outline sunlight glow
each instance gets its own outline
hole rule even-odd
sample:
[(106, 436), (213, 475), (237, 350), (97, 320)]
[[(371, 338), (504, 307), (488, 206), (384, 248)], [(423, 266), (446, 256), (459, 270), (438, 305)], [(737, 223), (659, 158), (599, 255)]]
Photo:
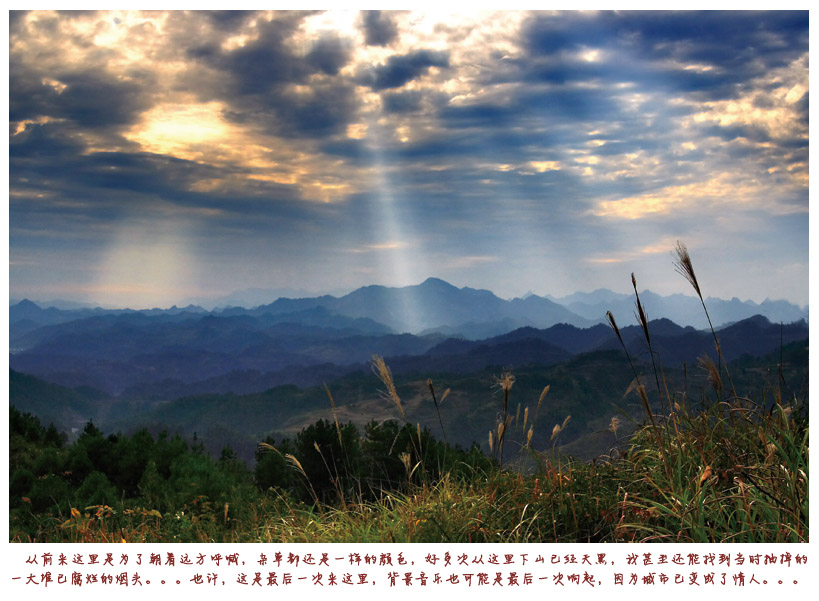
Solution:
[(367, 132), (367, 125), (360, 123), (353, 124), (349, 124), (347, 127), (347, 137), (353, 139), (362, 139), (366, 138)]
[(797, 205), (771, 204), (768, 199), (767, 189), (756, 182), (749, 181), (740, 174), (723, 173), (705, 181), (682, 185), (666, 187), (651, 193), (609, 201), (603, 201), (590, 213), (602, 217), (612, 217), (633, 220), (653, 215), (657, 216), (670, 214), (674, 211), (685, 211), (718, 209), (721, 213), (731, 206), (755, 207), (762, 208), (773, 214), (791, 214), (808, 210), (807, 206)]
[(124, 222), (106, 256), (100, 264), (96, 281), (88, 290), (104, 305), (122, 307), (156, 307), (169, 306), (190, 293), (190, 289), (185, 283), (194, 270), (195, 259), (187, 244), (191, 222), (172, 219), (163, 219), (158, 221), (135, 221)]
[(543, 173), (547, 171), (553, 171), (560, 170), (561, 167), (559, 161), (531, 161), (529, 164), (540, 173)]
[[(793, 104), (800, 101), (809, 90), (803, 82), (808, 70), (808, 59), (806, 55), (787, 66), (768, 73), (764, 79), (760, 78), (760, 88), (752, 88), (739, 98), (703, 103), (704, 109), (694, 115), (694, 121), (698, 123), (717, 122), (720, 126), (745, 125), (763, 128), (773, 139), (802, 138), (808, 139), (808, 125), (799, 112), (794, 110)], [(777, 85), (775, 89), (770, 89), (772, 84)]]
[(224, 121), (221, 115), (224, 108), (218, 101), (202, 104), (164, 104), (156, 105), (144, 114), (142, 123), (126, 134), (127, 138), (142, 145), (148, 151), (163, 154), (168, 154), (193, 160), (201, 155), (203, 151), (197, 145), (230, 144), (234, 133), (232, 126)]

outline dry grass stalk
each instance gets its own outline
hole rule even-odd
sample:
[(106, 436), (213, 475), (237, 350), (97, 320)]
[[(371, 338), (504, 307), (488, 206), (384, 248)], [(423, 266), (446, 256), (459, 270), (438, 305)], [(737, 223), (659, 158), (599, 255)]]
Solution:
[(616, 335), (621, 344), (621, 345), (625, 346), (623, 339), (618, 326), (614, 317), (611, 311), (607, 311), (606, 316), (609, 323)]
[(706, 466), (700, 476), (698, 482), (698, 486), (702, 486), (711, 478), (713, 474), (713, 470), (711, 466)]
[(343, 448), (342, 436), (337, 416), (337, 412), (333, 397), (328, 387), (325, 382), (324, 387), (329, 398), (333, 414), (334, 421), (338, 437), (339, 443)]
[(645, 336), (646, 340), (650, 348), (650, 336), (648, 324), (648, 319), (639, 297), (638, 290), (637, 292), (636, 278), (633, 272), (631, 276), (633, 287), (635, 294), (637, 311), (636, 316)]
[(692, 286), (702, 301), (702, 296), (700, 288), (687, 247), (682, 242), (678, 241), (675, 250), (678, 259), (675, 263), (675, 270), (683, 276)]
[[(440, 412), (439, 403), (436, 397), (435, 390), (431, 379), (428, 379), (427, 382), (435, 407), (441, 429), (444, 442), (448, 444)], [(442, 404), (449, 392), (449, 388), (444, 393), (441, 399)]]
[(550, 439), (550, 441), (554, 440), (556, 436), (557, 436), (564, 430), (571, 419), (571, 415), (568, 415), (564, 420), (562, 424), (556, 424), (553, 429)]
[(621, 334), (619, 328), (611, 311), (607, 311), (606, 316), (622, 347), (626, 355), (635, 378), (639, 383), (639, 377), (630, 355)]
[(717, 394), (718, 392), (723, 389), (722, 380), (719, 370), (710, 357), (706, 355), (704, 355), (698, 358), (698, 363), (700, 366), (707, 374), (708, 379)]
[(399, 458), (405, 468), (406, 473), (408, 477), (410, 477), (411, 471), (411, 457), (409, 453), (404, 452), (399, 455)]
[(533, 424), (536, 424), (540, 408), (543, 401), (548, 393), (550, 389), (550, 385), (546, 385), (543, 389), (539, 397), (538, 402), (536, 408), (535, 415), (533, 420)]
[(636, 300), (637, 311), (636, 315), (645, 337), (648, 348), (656, 383), (663, 414), (666, 414), (665, 402), (659, 379), (658, 369), (655, 360), (655, 353), (650, 339), (649, 322), (646, 312), (641, 302), (637, 288), (635, 275), (632, 272), (631, 277)]
[(386, 364), (383, 358), (377, 355), (373, 355), (372, 360), (372, 367), (373, 371), (380, 379), (386, 388), (386, 396), (397, 408), (405, 423), (407, 420), (400, 398), (397, 392), (391, 372), (389, 368)]
[[(625, 353), (633, 374), (634, 379), (624, 396), (627, 396), (632, 390), (637, 389), (645, 411), (648, 416), (658, 443), (666, 472), (669, 473), (669, 466), (662, 442), (660, 440), (661, 434), (657, 431), (655, 419), (648, 400), (647, 394), (644, 387), (641, 383), (635, 366), (629, 353), (613, 315), (610, 311), (607, 311), (606, 316), (619, 341)], [(648, 341), (648, 336), (647, 319), (645, 319), (645, 333)], [(632, 282), (636, 292), (636, 279), (632, 273)], [(662, 400), (662, 396), (658, 380), (657, 386)], [(656, 365), (655, 367), (655, 379), (657, 376)], [(638, 308), (641, 307), (638, 296)], [(652, 352), (652, 362), (654, 361)], [(651, 352), (650, 345), (648, 350)]]
[(653, 413), (650, 407), (645, 388), (642, 384), (638, 385), (638, 390), (639, 394), (644, 406), (644, 408), (649, 417), (652, 424), (656, 427), (656, 423), (654, 418)]
[(508, 407), (509, 393), (515, 381), (515, 376), (509, 371), (505, 371), (497, 381), (497, 386), (504, 392), (502, 419), (502, 423), (499, 425), (497, 443), (501, 465), (503, 462), (503, 453), (505, 432), (510, 422), (510, 418), (508, 414)]
[(536, 414), (538, 412), (543, 401), (550, 389), (550, 385), (546, 385), (548, 386), (545, 386), (539, 397), (537, 406), (536, 410)]
[(259, 451), (264, 452), (275, 452), (282, 455), (280, 451), (272, 445), (268, 443), (264, 442), (259, 442), (257, 446)]
[(631, 392), (636, 391), (642, 402), (645, 411), (651, 421), (652, 425), (656, 425), (652, 411), (650, 407), (645, 388), (639, 380), (639, 378), (635, 378), (630, 384), (625, 393), (624, 397), (628, 396)]
[(734, 395), (736, 397), (736, 390), (734, 386), (724, 358), (719, 340), (717, 336), (708, 312), (693, 266), (691, 258), (686, 246), (678, 240), (675, 250), (678, 259), (674, 263), (676, 271), (682, 275), (692, 286), (701, 302), (704, 311), (713, 337), (718, 356), (719, 362), (718, 370), (721, 372), (724, 367)]
[(561, 431), (565, 428), (571, 419), (571, 415), (567, 415), (567, 416), (564, 420), (561, 426)]
[(301, 473), (307, 483), (308, 486), (318, 508), (321, 509), (320, 502), (318, 496), (309, 479), (303, 467), (297, 458), (293, 455), (289, 453), (285, 455), (286, 460), (290, 463), (292, 467)]
[(497, 382), (498, 386), (505, 392), (508, 393), (511, 389), (515, 382), (515, 376), (509, 371), (505, 371), (502, 375)]
[(307, 475), (304, 469), (298, 459), (294, 455), (290, 454), (286, 454), (285, 457), (291, 464), (291, 466), (298, 470), (306, 479)]

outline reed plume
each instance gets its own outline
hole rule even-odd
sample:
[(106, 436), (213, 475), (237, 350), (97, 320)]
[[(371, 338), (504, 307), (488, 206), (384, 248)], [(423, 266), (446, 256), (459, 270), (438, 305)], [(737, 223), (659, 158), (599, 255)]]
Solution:
[(375, 374), (379, 378), (386, 388), (385, 397), (391, 401), (397, 408), (405, 424), (407, 420), (401, 400), (397, 392), (391, 372), (389, 368), (386, 364), (383, 358), (377, 355), (373, 355), (372, 360), (372, 369)]
[(736, 390), (727, 367), (727, 363), (724, 358), (719, 340), (717, 336), (705, 303), (698, 280), (695, 273), (690, 255), (686, 245), (678, 240), (675, 249), (675, 253), (677, 258), (674, 263), (675, 269), (680, 274), (691, 284), (700, 300), (710, 328), (714, 341), (718, 357), (718, 370), (721, 374), (724, 365), (725, 372), (731, 385), (733, 395), (736, 397)]

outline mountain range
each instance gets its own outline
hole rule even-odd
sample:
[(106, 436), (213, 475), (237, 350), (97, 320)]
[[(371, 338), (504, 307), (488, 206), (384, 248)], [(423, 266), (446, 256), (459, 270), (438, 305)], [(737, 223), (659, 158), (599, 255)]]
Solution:
[[(758, 304), (750, 300), (742, 301), (735, 297), (729, 300), (709, 297), (704, 300), (715, 327), (735, 322), (757, 315), (762, 315), (772, 322), (790, 323), (808, 318), (808, 308), (795, 305), (786, 301), (766, 299)], [(648, 313), (648, 318), (667, 318), (681, 325), (703, 329), (710, 327), (698, 297), (679, 294), (664, 296), (646, 290), (640, 293), (641, 301)], [(633, 295), (616, 293), (606, 289), (599, 289), (589, 293), (581, 292), (559, 298), (549, 296), (545, 297), (563, 306), (580, 316), (591, 320), (610, 311), (616, 316), (633, 315), (635, 302)]]
[[(623, 396), (632, 376), (619, 340), (603, 317), (610, 309), (619, 323), (622, 340), (639, 370), (650, 371), (650, 356), (641, 327), (635, 324), (632, 299), (604, 289), (557, 299), (535, 296), (505, 300), (484, 289), (458, 288), (435, 278), (418, 285), (399, 288), (368, 286), (339, 297), (282, 298), (250, 308), (232, 307), (209, 311), (197, 305), (145, 310), (117, 310), (87, 307), (43, 307), (26, 299), (10, 306), (10, 403), (67, 429), (80, 429), (89, 418), (112, 429), (127, 429), (139, 423), (204, 435), (215, 448), (242, 440), (241, 452), (253, 457), (253, 439), (275, 427), (292, 434), (327, 413), (326, 383), (336, 398), (339, 419), (362, 423), (391, 417), (371, 368), (372, 355), (383, 355), (395, 377), (405, 403), (422, 424), (433, 426), (438, 418), (428, 400), (427, 377), (452, 390), (443, 420), (453, 439), (463, 445), (482, 438), (492, 426), (497, 398), (491, 391), (498, 375), (510, 369), (517, 375), (516, 396), (535, 400), (546, 383), (553, 387), (543, 411), (538, 435), (547, 440), (553, 424), (572, 414), (566, 442), (603, 430), (612, 408), (631, 406)], [(743, 364), (737, 379), (754, 386), (769, 385), (781, 351), (799, 355), (798, 365), (807, 365), (808, 311), (782, 301), (760, 303), (706, 299), (726, 360)], [(653, 352), (671, 386), (707, 385), (695, 365), (704, 354), (716, 359), (712, 334), (693, 311), (703, 312), (699, 299), (677, 295), (665, 297), (646, 291), (640, 294), (648, 316)], [(805, 387), (807, 368), (799, 368), (786, 377), (795, 387)]]
[[(620, 348), (609, 326), (578, 315), (558, 303), (533, 295), (507, 302), (488, 291), (453, 287), (442, 280), (430, 279), (419, 285), (402, 288), (369, 286), (342, 297), (325, 296), (302, 299), (282, 299), (250, 309), (236, 307), (211, 312), (196, 306), (138, 311), (124, 310), (42, 308), (28, 300), (10, 307), (11, 368), (69, 387), (89, 386), (111, 395), (136, 401), (165, 400), (191, 394), (234, 392), (248, 393), (283, 384), (310, 385), (333, 380), (353, 371), (368, 371), (372, 354), (388, 357), (395, 373), (451, 372), (470, 373), (491, 366), (554, 365), (583, 352)], [(779, 326), (760, 314), (725, 326), (719, 331), (727, 357), (735, 358), (741, 353), (764, 354), (781, 344), (808, 337), (805, 320)], [(660, 317), (651, 321), (655, 351), (672, 364), (691, 362), (714, 348), (710, 333)], [(635, 357), (647, 356), (639, 326), (627, 325), (629, 313), (620, 323), (624, 340)], [(642, 300), (650, 316), (667, 298), (645, 293)], [(578, 303), (604, 297), (599, 293), (567, 301)], [(617, 296), (609, 292), (606, 301), (618, 301)], [(410, 322), (417, 334), (405, 333)], [(708, 299), (713, 311), (720, 304)]]
[[(322, 308), (335, 320), (343, 318), (368, 319), (396, 333), (428, 334), (432, 333), (476, 339), (497, 335), (525, 326), (544, 328), (560, 323), (585, 327), (604, 322), (606, 311), (611, 311), (621, 324), (635, 323), (633, 296), (600, 289), (590, 292), (580, 292), (561, 298), (528, 294), (521, 298), (504, 300), (487, 290), (456, 287), (440, 279), (430, 278), (419, 285), (402, 287), (366, 286), (339, 297), (328, 295), (305, 298), (282, 297), (249, 308), (233, 306), (209, 311), (198, 305), (143, 310), (94, 308), (88, 307), (62, 308), (38, 304), (26, 299), (10, 305), (10, 336), (12, 350), (27, 348), (22, 336), (42, 326), (59, 324), (83, 318), (127, 314), (163, 317), (170, 320), (205, 314), (222, 317), (247, 315), (251, 316), (284, 315)], [(759, 304), (749, 300), (708, 298), (706, 302), (715, 327), (758, 315), (764, 316), (772, 322), (790, 323), (808, 318), (808, 309), (785, 301), (766, 300)], [(664, 296), (645, 290), (640, 295), (650, 319), (667, 318), (680, 325), (701, 329), (709, 327), (698, 298), (679, 294)], [(253, 289), (253, 296), (258, 299), (261, 291)]]

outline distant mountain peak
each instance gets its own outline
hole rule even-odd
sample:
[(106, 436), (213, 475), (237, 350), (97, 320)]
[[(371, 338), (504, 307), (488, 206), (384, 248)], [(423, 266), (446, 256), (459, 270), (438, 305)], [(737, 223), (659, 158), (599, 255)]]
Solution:
[(420, 286), (425, 287), (453, 288), (457, 288), (456, 287), (442, 279), (435, 277), (429, 277), (421, 283)]
[(23, 308), (40, 309), (41, 307), (29, 299), (25, 298), (17, 303), (15, 307), (19, 308)]
[(745, 319), (740, 320), (733, 325), (745, 324), (746, 325), (753, 325), (759, 327), (769, 327), (775, 325), (767, 317), (761, 314), (757, 314), (752, 316)]

